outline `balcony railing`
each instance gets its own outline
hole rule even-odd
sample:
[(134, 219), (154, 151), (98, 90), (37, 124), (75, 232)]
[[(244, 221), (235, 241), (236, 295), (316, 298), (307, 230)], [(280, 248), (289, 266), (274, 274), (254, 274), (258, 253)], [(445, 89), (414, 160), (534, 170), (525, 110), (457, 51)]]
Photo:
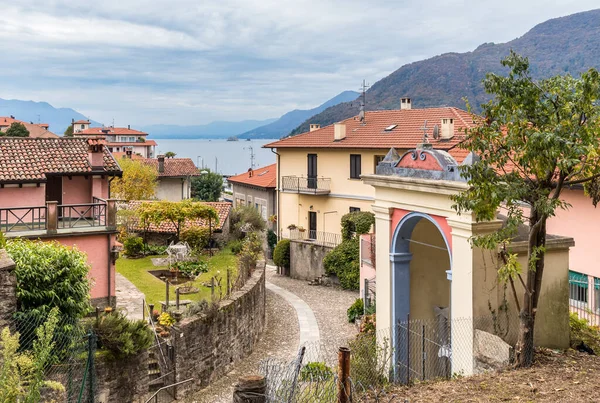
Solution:
[(33, 231), (46, 229), (46, 206), (38, 206), (36, 207), (27, 207), (5, 208), (0, 209), (0, 232), (6, 232)]
[(376, 251), (375, 234), (363, 234), (360, 239), (360, 247), (361, 265), (366, 264), (374, 268), (376, 267)]
[(289, 240), (300, 240), (314, 243), (314, 244), (318, 245), (334, 247), (340, 244), (342, 240), (340, 234), (318, 231), (311, 230), (307, 230), (301, 231), (297, 229), (294, 229), (289, 231)]
[(331, 178), (306, 177), (290, 176), (282, 176), (282, 187), (283, 191), (293, 192), (297, 193), (306, 194), (322, 195), (330, 193)]
[(114, 230), (116, 215), (115, 200), (106, 200), (94, 197), (93, 203), (71, 204), (59, 205), (55, 202), (47, 202), (46, 206), (0, 208), (0, 231), (6, 233), (15, 233), (33, 231), (46, 231), (49, 235), (61, 230), (91, 227), (109, 227)]

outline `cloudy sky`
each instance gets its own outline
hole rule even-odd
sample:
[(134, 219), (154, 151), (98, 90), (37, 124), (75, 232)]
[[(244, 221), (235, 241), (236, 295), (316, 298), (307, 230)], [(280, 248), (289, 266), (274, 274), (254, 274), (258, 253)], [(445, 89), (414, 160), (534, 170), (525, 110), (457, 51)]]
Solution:
[(596, 0), (527, 0), (480, 1), (440, 0), (359, 0), (165, 0), (161, 1), (123, 0), (80, 1), (76, 0), (0, 0), (0, 98), (46, 101), (57, 107), (71, 107), (100, 122), (139, 125), (160, 123), (201, 124), (216, 120), (264, 119), (278, 116), (294, 108), (311, 108), (344, 90), (357, 90), (363, 79), (373, 83), (407, 63), (451, 51), (471, 51), (483, 42), (505, 42), (522, 35), (535, 25), (548, 19), (599, 7)]

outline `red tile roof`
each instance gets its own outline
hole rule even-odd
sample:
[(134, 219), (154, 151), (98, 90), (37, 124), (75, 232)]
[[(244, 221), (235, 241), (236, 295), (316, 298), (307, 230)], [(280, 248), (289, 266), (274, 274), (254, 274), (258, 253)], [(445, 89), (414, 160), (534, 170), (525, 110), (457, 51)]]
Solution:
[[(396, 110), (372, 111), (366, 112), (365, 125), (356, 117), (350, 118), (340, 122), (346, 124), (346, 138), (334, 142), (334, 125), (330, 125), (314, 131), (301, 134), (267, 144), (262, 147), (269, 148), (337, 148), (370, 149), (389, 149), (393, 147), (399, 149), (411, 149), (423, 141), (423, 132), (421, 128), (427, 119), (429, 141), (435, 149), (450, 150), (464, 139), (464, 130), (473, 126), (473, 117), (466, 111), (452, 107)], [(454, 118), (454, 136), (450, 139), (445, 140), (432, 138), (434, 124), (440, 126), (443, 118)], [(384, 130), (392, 125), (398, 125), (389, 131)]]
[(90, 121), (88, 120), (78, 120), (72, 123), (76, 124), (90, 124)]
[(76, 132), (75, 135), (106, 135), (104, 134), (113, 135), (127, 135), (146, 136), (148, 133), (127, 128), (113, 127), (106, 127), (102, 128), (98, 127), (93, 127), (95, 128), (90, 128)]
[[(165, 158), (164, 163), (164, 172), (158, 174), (158, 177), (177, 177), (200, 176), (200, 173), (198, 169), (190, 158)], [(158, 160), (159, 159), (145, 158), (141, 160), (144, 164), (154, 167), (158, 173)]]
[(144, 147), (155, 146), (158, 144), (153, 140), (147, 140), (143, 142), (108, 142), (108, 143), (111, 147), (122, 146), (135, 146)]
[[(219, 222), (216, 226), (214, 222), (211, 223), (213, 230), (222, 230), (225, 223), (232, 209), (232, 204), (228, 202), (199, 202), (201, 203), (214, 208), (217, 212), (219, 218)], [(146, 232), (169, 233), (176, 234), (176, 228), (174, 224), (169, 221), (165, 221), (158, 225), (150, 224), (147, 229)], [(184, 224), (184, 228), (191, 226), (208, 227), (210, 222), (201, 219), (197, 220), (186, 221)], [(128, 209), (134, 210), (143, 203), (152, 203), (155, 201), (130, 201)], [(138, 223), (133, 223), (131, 227), (132, 231), (142, 232), (144, 230)]]
[(48, 128), (49, 126), (46, 124), (37, 124), (29, 123), (9, 117), (0, 117), (0, 129), (5, 129), (4, 132), (13, 123), (15, 122), (23, 124), (29, 132), (29, 138), (59, 138), (59, 136), (49, 131)]
[[(46, 174), (74, 174), (94, 172), (88, 158), (89, 145), (86, 139), (72, 138), (32, 138), (0, 137), (0, 183), (13, 182), (42, 182), (46, 180)], [(120, 174), (121, 170), (118, 164), (107, 149), (103, 146), (104, 166), (102, 172), (113, 174)]]
[(276, 164), (272, 164), (267, 166), (255, 169), (251, 171), (231, 177), (227, 179), (230, 182), (265, 188), (276, 188)]

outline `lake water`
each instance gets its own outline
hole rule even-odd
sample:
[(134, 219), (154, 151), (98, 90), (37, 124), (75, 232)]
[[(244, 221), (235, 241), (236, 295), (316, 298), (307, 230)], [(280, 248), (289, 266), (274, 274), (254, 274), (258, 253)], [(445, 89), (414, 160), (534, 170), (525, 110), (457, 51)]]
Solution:
[(207, 167), (212, 170), (225, 175), (233, 175), (245, 172), (251, 167), (251, 152), (250, 147), (252, 147), (254, 154), (254, 168), (271, 164), (276, 162), (276, 155), (269, 149), (263, 149), (262, 146), (276, 140), (229, 141), (218, 139), (207, 140), (207, 139), (178, 140), (164, 139), (155, 139), (158, 145), (156, 148), (156, 154), (163, 154), (168, 151), (176, 153), (178, 157), (192, 159), (196, 165)]

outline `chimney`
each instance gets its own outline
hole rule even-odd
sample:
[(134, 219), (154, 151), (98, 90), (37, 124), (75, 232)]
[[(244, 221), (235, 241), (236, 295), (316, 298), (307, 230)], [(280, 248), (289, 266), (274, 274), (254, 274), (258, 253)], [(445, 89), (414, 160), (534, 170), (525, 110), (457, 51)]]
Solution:
[(157, 156), (158, 162), (158, 172), (160, 173), (164, 173), (164, 166), (165, 156), (163, 155), (159, 155)]
[(128, 129), (130, 129), (130, 125), (128, 123)]
[(335, 123), (334, 126), (334, 141), (338, 141), (343, 140), (346, 136), (346, 125), (343, 123)]
[(249, 178), (253, 177), (253, 172), (252, 168), (249, 168), (248, 171), (248, 176)]
[(400, 109), (403, 110), (407, 110), (412, 109), (411, 102), (411, 98), (407, 97), (402, 97), (400, 103)]
[(441, 123), (441, 133), (440, 138), (443, 139), (450, 139), (453, 137), (454, 133), (454, 119), (452, 118), (442, 118)]
[(104, 165), (104, 159), (103, 146), (94, 140), (90, 139), (88, 142), (88, 160), (93, 170), (98, 170), (103, 169)]
[(131, 149), (127, 149), (125, 153), (126, 154), (126, 158), (127, 158), (131, 159), (132, 157), (132, 151)]
[(319, 124), (310, 124), (310, 132), (317, 130), (321, 128), (321, 125)]

